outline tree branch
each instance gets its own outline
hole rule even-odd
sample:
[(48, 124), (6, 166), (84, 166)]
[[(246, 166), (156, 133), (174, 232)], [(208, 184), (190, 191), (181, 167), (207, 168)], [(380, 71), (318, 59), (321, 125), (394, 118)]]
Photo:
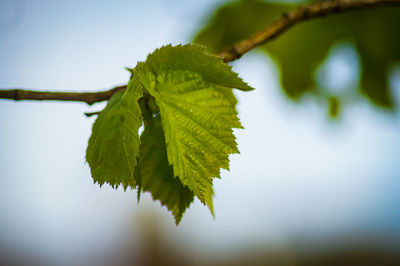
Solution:
[[(283, 14), (282, 18), (272, 23), (259, 32), (225, 49), (217, 55), (223, 58), (225, 62), (230, 62), (238, 59), (246, 53), (254, 48), (271, 40), (277, 37), (293, 26), (300, 22), (316, 18), (357, 10), (380, 7), (400, 6), (400, 0), (329, 0), (299, 7), (290, 12)], [(47, 100), (70, 101), (76, 101), (85, 102), (90, 105), (94, 103), (107, 100), (117, 91), (126, 89), (126, 85), (118, 86), (106, 91), (92, 92), (58, 92), (36, 91), (19, 89), (3, 90), (0, 89), (0, 99), (27, 100)]]
[(112, 95), (118, 91), (126, 89), (126, 85), (121, 85), (123, 86), (118, 86), (106, 91), (92, 92), (60, 92), (38, 91), (26, 90), (22, 89), (18, 89), (0, 90), (0, 98), (4, 99), (23, 100), (45, 100), (68, 101), (76, 101), (85, 102), (90, 105), (94, 103), (104, 101), (109, 99)]
[(370, 8), (396, 6), (400, 6), (400, 0), (328, 0), (304, 6), (298, 7), (298, 8), (282, 15), (282, 18), (272, 23), (259, 32), (229, 47), (228, 47), (218, 54), (219, 56), (223, 57), (225, 62), (229, 62), (238, 59), (246, 53), (254, 48), (267, 42), (277, 37), (293, 26), (300, 22), (316, 18), (352, 11)]

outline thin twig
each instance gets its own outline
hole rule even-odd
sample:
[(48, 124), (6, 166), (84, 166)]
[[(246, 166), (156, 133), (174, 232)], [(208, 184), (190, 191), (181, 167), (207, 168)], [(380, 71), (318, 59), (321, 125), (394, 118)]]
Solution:
[(97, 112), (87, 112), (83, 113), (87, 116), (85, 117), (90, 117), (96, 115), (97, 115), (101, 112), (99, 111), (95, 111)]
[(38, 91), (19, 89), (0, 90), (0, 98), (4, 99), (21, 100), (46, 100), (67, 101), (76, 101), (85, 102), (90, 105), (94, 103), (104, 101), (109, 99), (112, 95), (118, 91), (126, 89), (126, 85), (122, 85), (113, 88), (109, 90), (96, 92), (58, 92), (42, 91)]
[(328, 0), (300, 7), (282, 15), (280, 19), (270, 24), (264, 29), (249, 37), (233, 45), (228, 47), (218, 54), (219, 56), (223, 57), (225, 62), (229, 62), (238, 59), (246, 53), (254, 48), (267, 42), (277, 37), (293, 26), (300, 22), (316, 18), (352, 11), (370, 8), (382, 7), (399, 6), (400, 4), (400, 0)]
[[(249, 51), (260, 45), (265, 43), (277, 37), (293, 26), (303, 21), (330, 15), (338, 14), (350, 11), (380, 7), (400, 6), (400, 0), (329, 0), (299, 7), (285, 14), (278, 20), (272, 23), (264, 29), (257, 33), (225, 49), (217, 55), (223, 58), (224, 62), (230, 62), (239, 58)], [(85, 102), (90, 105), (94, 103), (107, 100), (117, 91), (126, 89), (126, 85), (116, 87), (106, 91), (92, 92), (60, 92), (38, 91), (16, 89), (0, 90), (0, 99), (27, 100), (48, 100), (71, 101), (76, 101)]]

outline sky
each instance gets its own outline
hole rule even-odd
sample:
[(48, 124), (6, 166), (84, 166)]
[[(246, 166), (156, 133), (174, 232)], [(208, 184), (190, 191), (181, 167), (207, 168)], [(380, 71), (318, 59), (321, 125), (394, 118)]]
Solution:
[[(328, 239), (348, 232), (395, 233), (400, 224), (400, 179), (400, 115), (390, 115), (375, 109), (366, 101), (360, 101), (346, 108), (341, 118), (334, 122), (328, 119), (325, 108), (311, 98), (306, 98), (299, 104), (288, 101), (280, 89), (278, 68), (271, 59), (255, 51), (248, 54), (233, 64), (234, 71), (257, 90), (250, 92), (237, 92), (239, 117), (245, 129), (235, 131), (241, 154), (230, 156), (230, 172), (224, 170), (220, 180), (215, 181), (214, 208), (217, 216), (213, 219), (207, 208), (196, 199), (177, 228), (170, 213), (146, 193), (138, 205), (135, 192), (94, 184), (85, 160), (85, 152), (94, 118), (85, 118), (84, 112), (102, 110), (104, 102), (90, 106), (83, 103), (49, 102), (17, 102), (0, 99), (0, 251), (35, 255), (53, 263), (66, 262), (94, 263), (92, 255), (111, 252), (127, 241), (139, 247), (143, 237), (139, 226), (141, 217), (152, 215), (159, 220), (165, 238), (179, 247), (207, 252), (226, 252), (256, 243), (273, 243), (288, 248), (294, 239), (303, 237)], [(212, 12), (222, 1), (59, 1), (0, 1), (0, 88), (16, 87), (60, 91), (96, 91), (127, 83), (130, 74), (123, 67), (133, 67), (155, 49), (167, 44), (188, 43)], [(358, 69), (353, 49), (343, 44), (336, 47), (326, 68), (332, 73), (325, 82), (335, 90), (335, 78), (352, 82), (350, 73)], [(400, 101), (400, 72), (399, 67), (392, 76), (393, 89)]]

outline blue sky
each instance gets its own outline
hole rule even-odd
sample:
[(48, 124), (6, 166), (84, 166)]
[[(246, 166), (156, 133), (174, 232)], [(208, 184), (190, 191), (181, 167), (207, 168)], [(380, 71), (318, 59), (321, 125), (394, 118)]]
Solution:
[[(279, 243), (288, 247), (295, 236), (328, 237), (350, 231), (391, 232), (400, 226), (399, 194), (400, 118), (398, 114), (390, 116), (375, 110), (366, 102), (359, 102), (346, 109), (340, 122), (330, 123), (323, 107), (309, 98), (300, 104), (289, 103), (279, 88), (279, 72), (272, 60), (256, 52), (251, 52), (234, 64), (234, 70), (257, 90), (248, 93), (238, 92), (240, 118), (246, 130), (236, 130), (241, 155), (231, 156), (231, 172), (223, 171), (221, 180), (215, 180), (215, 221), (207, 209), (197, 200), (186, 213), (180, 226), (176, 227), (170, 214), (147, 195), (137, 204), (136, 193), (93, 184), (88, 166), (84, 163), (85, 151), (94, 118), (85, 118), (84, 112), (102, 110), (104, 103), (90, 107), (82, 103), (0, 101), (0, 249), (38, 254), (53, 262), (69, 259), (88, 262), (93, 254), (108, 252), (125, 241), (133, 241), (135, 245), (140, 245), (140, 233), (135, 222), (149, 211), (161, 219), (165, 236), (173, 243), (186, 243), (185, 249), (228, 250), (256, 242)], [(0, 88), (22, 87), (27, 88), (76, 91), (105, 89), (128, 82), (129, 74), (123, 67), (132, 67), (156, 48), (166, 44), (187, 43), (220, 1), (55, 1), (27, 1), (15, 6), (15, 1), (1, 0), (0, 8)], [(345, 79), (343, 59), (339, 58), (329, 66)], [(399, 81), (394, 81), (393, 86), (399, 96)]]

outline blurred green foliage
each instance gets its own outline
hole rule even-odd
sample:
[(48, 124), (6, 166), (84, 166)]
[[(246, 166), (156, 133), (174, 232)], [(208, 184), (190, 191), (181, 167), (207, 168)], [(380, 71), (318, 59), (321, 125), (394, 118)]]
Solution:
[[(338, 14), (305, 22), (299, 23), (276, 39), (260, 47), (260, 49), (272, 57), (280, 68), (282, 89), (289, 98), (297, 101), (307, 94), (311, 94), (327, 103), (327, 110), (332, 117), (336, 117), (339, 113), (341, 102), (349, 102), (347, 98), (355, 99), (366, 97), (377, 107), (392, 111), (396, 109), (396, 104), (389, 86), (388, 78), (390, 70), (395, 64), (400, 62), (400, 7), (391, 7)], [(238, 1), (230, 2), (218, 8), (205, 27), (201, 29), (193, 41), (205, 45), (214, 52), (220, 51), (224, 48), (255, 33), (281, 17), (283, 13), (296, 8), (299, 4), (273, 3), (257, 0), (240, 0)], [(355, 85), (358, 92), (355, 98), (352, 92), (348, 94), (334, 95), (315, 79), (315, 72), (327, 58), (332, 47), (339, 42), (353, 44), (358, 51), (361, 64), (360, 83)]]

